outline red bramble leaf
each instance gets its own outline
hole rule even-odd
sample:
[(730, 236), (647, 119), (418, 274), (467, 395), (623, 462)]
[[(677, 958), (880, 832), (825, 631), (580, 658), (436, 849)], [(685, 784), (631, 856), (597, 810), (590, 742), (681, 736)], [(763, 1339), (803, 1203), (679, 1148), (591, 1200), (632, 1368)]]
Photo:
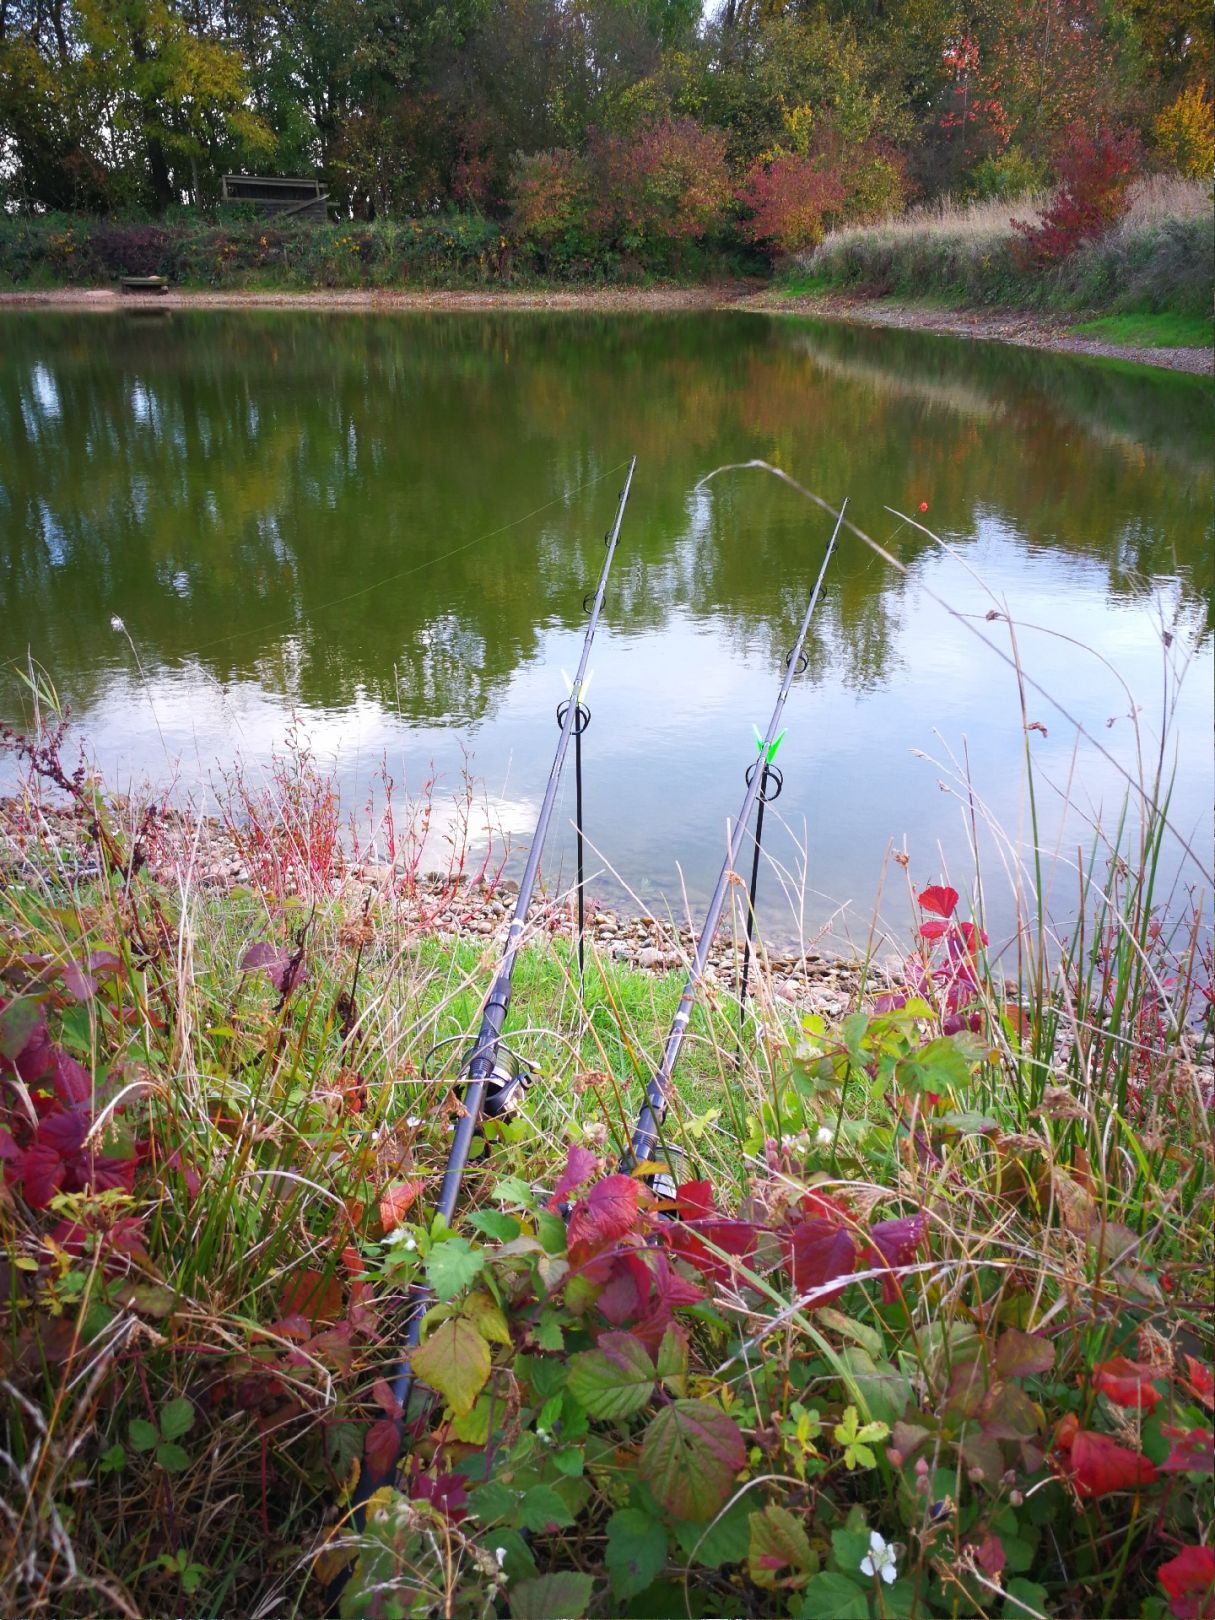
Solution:
[[(839, 1278), (847, 1279), (856, 1267), (857, 1246), (851, 1234), (841, 1226), (820, 1218), (801, 1221), (793, 1230), (790, 1236), (793, 1281), (799, 1295), (809, 1293)], [(814, 1307), (827, 1305), (844, 1291), (846, 1280), (837, 1287), (819, 1295), (811, 1302)]]
[[(875, 1266), (884, 1264), (893, 1271), (911, 1264), (925, 1236), (927, 1223), (925, 1215), (918, 1215), (887, 1220), (870, 1227), (868, 1237), (877, 1257), (870, 1257), (869, 1263)], [(893, 1302), (899, 1297), (899, 1290), (893, 1274), (882, 1279), (883, 1297), (887, 1304)]]
[(1161, 1472), (1198, 1472), (1215, 1475), (1215, 1438), (1209, 1430), (1199, 1427), (1184, 1429), (1163, 1424), (1161, 1431), (1164, 1436), (1174, 1442), (1167, 1459), (1160, 1466)]
[(1108, 1436), (1079, 1428), (1072, 1439), (1070, 1459), (1071, 1477), (1078, 1496), (1093, 1498), (1151, 1483), (1157, 1478), (1157, 1469), (1147, 1457), (1119, 1444)]
[(1114, 1403), (1122, 1407), (1153, 1410), (1161, 1398), (1150, 1382), (1152, 1377), (1161, 1375), (1159, 1370), (1119, 1355), (1093, 1367), (1093, 1380), (1096, 1388)]
[(1205, 1366), (1194, 1357), (1187, 1354), (1186, 1359), (1189, 1376), (1183, 1376), (1181, 1381), (1185, 1389), (1209, 1408), (1215, 1408), (1215, 1369)]
[(384, 1418), (376, 1421), (369, 1429), (364, 1443), (364, 1459), (371, 1477), (378, 1480), (383, 1479), (388, 1475), (400, 1451), (401, 1437), (396, 1423), (391, 1418)]
[(1174, 1558), (1161, 1565), (1157, 1576), (1170, 1598), (1170, 1611), (1176, 1620), (1209, 1620), (1215, 1613), (1215, 1551), (1205, 1546), (1191, 1546), (1185, 1548)]
[(922, 909), (944, 918), (952, 917), (960, 898), (957, 890), (947, 886), (934, 885), (928, 887), (918, 895), (918, 903)]
[(593, 1253), (623, 1237), (635, 1227), (638, 1209), (638, 1183), (628, 1176), (617, 1174), (600, 1179), (575, 1205), (568, 1222), (568, 1244), (572, 1263), (576, 1265)]
[(713, 1251), (709, 1246), (741, 1258), (749, 1257), (755, 1249), (756, 1227), (750, 1222), (722, 1218), (714, 1207), (710, 1181), (704, 1180), (681, 1184), (676, 1191), (676, 1208), (680, 1219), (667, 1225), (665, 1230), (668, 1246), (673, 1253), (690, 1264), (711, 1282), (723, 1283), (729, 1281), (731, 1274), (730, 1264)]
[(556, 1185), (547, 1205), (549, 1212), (555, 1212), (567, 1194), (584, 1183), (598, 1170), (600, 1162), (594, 1153), (587, 1149), (572, 1144), (568, 1151), (566, 1168)]

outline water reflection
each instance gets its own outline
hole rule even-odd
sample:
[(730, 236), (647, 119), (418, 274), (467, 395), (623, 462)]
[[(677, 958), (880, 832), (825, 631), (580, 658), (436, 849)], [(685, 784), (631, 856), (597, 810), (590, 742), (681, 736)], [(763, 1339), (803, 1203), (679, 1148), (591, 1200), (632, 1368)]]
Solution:
[[(716, 861), (751, 723), (767, 714), (775, 677), (821, 559), (826, 527), (789, 489), (753, 473), (695, 486), (714, 465), (763, 456), (837, 499), (909, 566), (906, 581), (855, 544), (841, 551), (811, 636), (801, 739), (787, 745), (789, 841), (805, 820), (812, 850), (807, 878), (834, 899), (867, 895), (888, 836), (914, 836), (931, 865), (945, 805), (914, 748), (934, 752), (933, 726), (997, 779), (992, 809), (1016, 825), (1020, 719), (1005, 673), (922, 595), (926, 582), (980, 617), (992, 605), (958, 561), (884, 510), (929, 508), (927, 522), (1026, 617), (1097, 642), (1142, 694), (1160, 689), (1159, 599), (1203, 652), (1181, 702), (1185, 726), (1205, 726), (1213, 554), (1207, 391), (1202, 384), (1007, 348), (736, 315), (550, 317), (538, 313), (391, 317), (261, 313), (179, 315), (153, 324), (99, 316), (8, 315), (0, 327), (0, 657), (24, 661), (27, 648), (52, 673), (95, 745), (133, 772), (165, 773), (159, 729), (197, 780), (234, 746), (257, 758), (299, 710), (359, 788), (384, 749), (418, 772), (432, 756), (451, 772), (464, 741), (493, 791), (526, 804), (542, 785), (560, 666), (576, 656), (582, 590), (596, 575), (620, 466), (635, 449), (641, 459), (599, 651), (594, 752), (604, 778), (605, 862), (666, 896), (699, 890)], [(1116, 742), (1126, 702), (1064, 644), (1036, 637), (1037, 669)], [(1197, 815), (1209, 785), (1205, 740), (1182, 760), (1179, 811)], [(1118, 780), (1096, 756), (1086, 762), (1085, 792), (1108, 799)], [(145, 676), (134, 680), (130, 647), (108, 628), (114, 613), (130, 628)], [(0, 691), (0, 709), (17, 718), (21, 691), (12, 679)]]

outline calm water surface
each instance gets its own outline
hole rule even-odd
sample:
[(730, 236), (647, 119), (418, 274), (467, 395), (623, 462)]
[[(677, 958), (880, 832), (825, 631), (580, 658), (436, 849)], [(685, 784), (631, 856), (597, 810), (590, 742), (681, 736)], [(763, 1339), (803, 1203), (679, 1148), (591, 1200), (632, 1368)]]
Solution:
[[(92, 756), (111, 782), (150, 780), (203, 794), (235, 756), (260, 770), (296, 716), (321, 759), (335, 766), (348, 807), (364, 804), (382, 759), (398, 784), (457, 783), (465, 756), (519, 850), (548, 772), (564, 669), (572, 670), (625, 460), (636, 451), (639, 467), (593, 663), (586, 814), (599, 893), (681, 912), (711, 888), (746, 767), (824, 549), (828, 524), (791, 491), (756, 471), (699, 481), (720, 464), (765, 457), (838, 503), (907, 565), (903, 578), (851, 538), (841, 544), (791, 704), (765, 895), (769, 930), (864, 934), (889, 846), (909, 852), (913, 879), (970, 882), (977, 825), (994, 933), (1011, 923), (1010, 868), (1028, 846), (1022, 718), (1014, 675), (973, 631), (1008, 650), (1008, 624), (984, 616), (1008, 604), (1025, 666), (1127, 770), (1137, 771), (1134, 705), (1144, 750), (1158, 749), (1167, 697), (1174, 822), (1211, 866), (1212, 556), (1211, 391), (1201, 382), (994, 346), (729, 313), (596, 317), (529, 313), (371, 316), (249, 312), (157, 316), (0, 316), (0, 715), (19, 722), (26, 711), (15, 669), (30, 653), (53, 677)], [(1126, 786), (1115, 767), (1041, 696), (1028, 695), (1045, 845), (1064, 852), (1053, 873), (1055, 913), (1067, 917), (1076, 844), (1119, 812)], [(554, 882), (570, 874), (571, 785), (546, 865)], [(906, 885), (894, 867), (881, 918), (894, 936), (908, 924)], [(891, 515), (924, 502), (944, 548)], [(1168, 882), (1198, 878), (1169, 844)], [(973, 822), (960, 785), (968, 768), (978, 808)]]

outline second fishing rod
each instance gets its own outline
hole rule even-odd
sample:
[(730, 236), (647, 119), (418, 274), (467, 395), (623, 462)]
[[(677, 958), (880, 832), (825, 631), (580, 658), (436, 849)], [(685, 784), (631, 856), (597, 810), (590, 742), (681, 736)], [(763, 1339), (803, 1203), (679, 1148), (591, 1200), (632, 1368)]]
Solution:
[[(669, 1031), (662, 1059), (649, 1084), (628, 1149), (621, 1159), (621, 1170), (630, 1172), (640, 1165), (654, 1162), (661, 1149), (661, 1133), (670, 1098), (672, 1078), (724, 904), (726, 893), (746, 836), (751, 813), (758, 798), (761, 808), (780, 778), (772, 762), (783, 735), (780, 725), (785, 703), (795, 677), (804, 670), (803, 649), (847, 507), (847, 499), (840, 510), (794, 644), (787, 656), (785, 673), (766, 731), (759, 740), (758, 757), (747, 771), (746, 790), (701, 931), (681, 999)], [(756, 860), (753, 867), (747, 924), (747, 964), (750, 959), (761, 822), (756, 831)], [(746, 983), (744, 967), (743, 996)]]

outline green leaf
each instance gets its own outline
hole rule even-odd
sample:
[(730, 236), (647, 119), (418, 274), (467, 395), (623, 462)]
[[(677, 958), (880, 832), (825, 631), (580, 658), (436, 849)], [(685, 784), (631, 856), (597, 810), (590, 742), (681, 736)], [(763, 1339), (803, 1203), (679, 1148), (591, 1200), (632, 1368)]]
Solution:
[(527, 1183), (515, 1176), (504, 1176), (495, 1185), (492, 1195), (495, 1201), (501, 1204), (509, 1204), (518, 1206), (527, 1210), (534, 1210), (536, 1206), (535, 1194)]
[(877, 1330), (859, 1322), (832, 1308), (818, 1307), (815, 1314), (815, 1320), (819, 1326), (832, 1332), (851, 1339), (872, 1357), (880, 1356), (884, 1346), (883, 1336)]
[(737, 1424), (718, 1406), (706, 1401), (683, 1399), (664, 1408), (653, 1418), (644, 1436), (638, 1462), (639, 1472), (661, 1505), (677, 1518), (707, 1521), (727, 1500), (735, 1474), (745, 1465), (746, 1450)]
[(496, 1523), (510, 1516), (516, 1504), (516, 1494), (498, 1481), (490, 1480), (475, 1487), (468, 1493), (469, 1509), (481, 1524)]
[(626, 1599), (637, 1595), (652, 1583), (665, 1567), (667, 1556), (667, 1535), (661, 1524), (639, 1509), (625, 1508), (613, 1513), (607, 1524), (606, 1564), (613, 1592), (617, 1598)]
[(538, 1570), (528, 1539), (519, 1531), (499, 1525), (493, 1532), (493, 1545), (496, 1551), (501, 1550), (503, 1555), (501, 1568), (509, 1581), (516, 1582), (534, 1578)]
[(635, 1336), (620, 1331), (601, 1334), (596, 1349), (577, 1354), (570, 1359), (568, 1391), (594, 1419), (617, 1422), (638, 1412), (652, 1397), (656, 1372), (648, 1352)]
[(324, 1454), (327, 1462), (339, 1480), (344, 1482), (349, 1478), (353, 1465), (361, 1457), (363, 1441), (363, 1426), (349, 1421), (340, 1421), (324, 1427)]
[(129, 1425), (129, 1439), (134, 1450), (143, 1454), (153, 1450), (159, 1442), (160, 1434), (155, 1425), (143, 1419), (132, 1419)]
[(533, 1331), (533, 1338), (538, 1348), (549, 1351), (561, 1351), (564, 1347), (564, 1330), (555, 1312), (547, 1311), (542, 1313)]
[(452, 1418), (452, 1433), (455, 1438), (467, 1444), (483, 1446), (487, 1443), (489, 1436), (491, 1414), (494, 1404), (491, 1398), (482, 1394), (477, 1398), (470, 1412), (460, 1417)]
[(29, 998), (18, 998), (10, 1002), (0, 1013), (0, 1055), (10, 1060), (16, 1059), (22, 1052), (39, 1021), (40, 1007), (38, 1002)]
[(477, 1212), (469, 1217), (469, 1223), (475, 1228), (496, 1241), (504, 1243), (511, 1241), (520, 1234), (522, 1227), (517, 1218), (502, 1211), (489, 1209)]
[(542, 1576), (516, 1584), (510, 1591), (510, 1613), (513, 1620), (581, 1620), (589, 1607), (594, 1583), (589, 1575), (566, 1571)]
[(800, 1620), (870, 1620), (867, 1592), (841, 1573), (823, 1572), (812, 1577), (804, 1589), (796, 1613)]
[(470, 1285), (484, 1268), (485, 1260), (484, 1250), (476, 1249), (464, 1238), (454, 1237), (435, 1244), (428, 1255), (425, 1265), (426, 1275), (437, 1298), (445, 1302), (452, 1299)]
[(1031, 1614), (1050, 1615), (1047, 1590), (1038, 1584), (1020, 1577), (1013, 1577), (1006, 1582), (1004, 1603), (1002, 1612), (1005, 1620), (1027, 1620)]
[(707, 1531), (703, 1524), (677, 1519), (672, 1526), (677, 1541), (686, 1558), (699, 1566), (716, 1569), (726, 1564), (740, 1563), (747, 1556), (750, 1533), (748, 1500), (744, 1497), (734, 1502)]
[(564, 1221), (556, 1212), (542, 1211), (536, 1216), (536, 1233), (546, 1253), (551, 1256), (564, 1255), (567, 1249), (567, 1229)]
[(467, 1414), (489, 1377), (491, 1365), (489, 1346), (473, 1324), (457, 1316), (444, 1321), (422, 1346), (411, 1353), (411, 1364), (417, 1377), (440, 1393), (457, 1417)]
[(189, 1466), (189, 1456), (182, 1447), (174, 1442), (165, 1442), (157, 1446), (155, 1454), (157, 1463), (167, 1472), (174, 1473), (182, 1471)]
[(796, 1576), (806, 1576), (817, 1572), (819, 1565), (818, 1555), (812, 1550), (803, 1527), (792, 1512), (776, 1504), (768, 1504), (759, 1512), (752, 1512), (749, 1517), (750, 1536), (748, 1554), (748, 1571), (754, 1584), (762, 1589), (774, 1590), (789, 1583), (789, 1570)]
[(898, 1082), (912, 1089), (944, 1092), (964, 1087), (969, 1079), (971, 1071), (982, 1055), (972, 1058), (968, 1055), (970, 1050), (955, 1036), (940, 1036), (926, 1043), (897, 1063), (895, 1071)]
[(99, 1460), (100, 1471), (105, 1474), (120, 1470), (125, 1467), (127, 1460), (126, 1450), (121, 1443), (116, 1443), (103, 1452)]
[(999, 1129), (999, 1121), (994, 1117), (975, 1110), (951, 1110), (932, 1119), (932, 1124), (956, 1131), (962, 1134), (987, 1134)]
[(686, 1378), (688, 1362), (688, 1353), (686, 1339), (672, 1323), (666, 1329), (659, 1346), (656, 1363), (657, 1375), (679, 1395), (686, 1394)]
[(919, 1596), (915, 1583), (910, 1580), (898, 1579), (891, 1585), (882, 1587), (882, 1608), (883, 1620), (910, 1620), (913, 1615), (923, 1616), (925, 1612), (925, 1604)]
[(870, 1554), (870, 1535), (868, 1530), (858, 1530), (838, 1529), (831, 1532), (832, 1551), (835, 1562), (844, 1571), (859, 1570), (862, 1561)]
[(189, 1431), (194, 1422), (195, 1414), (192, 1402), (184, 1397), (178, 1397), (168, 1402), (161, 1410), (159, 1416), (160, 1431), (166, 1441), (171, 1441), (178, 1439)]
[(544, 1533), (553, 1523), (559, 1528), (567, 1527), (574, 1522), (574, 1517), (562, 1497), (550, 1485), (538, 1484), (524, 1494), (519, 1510), (519, 1520), (523, 1528), (537, 1534)]

